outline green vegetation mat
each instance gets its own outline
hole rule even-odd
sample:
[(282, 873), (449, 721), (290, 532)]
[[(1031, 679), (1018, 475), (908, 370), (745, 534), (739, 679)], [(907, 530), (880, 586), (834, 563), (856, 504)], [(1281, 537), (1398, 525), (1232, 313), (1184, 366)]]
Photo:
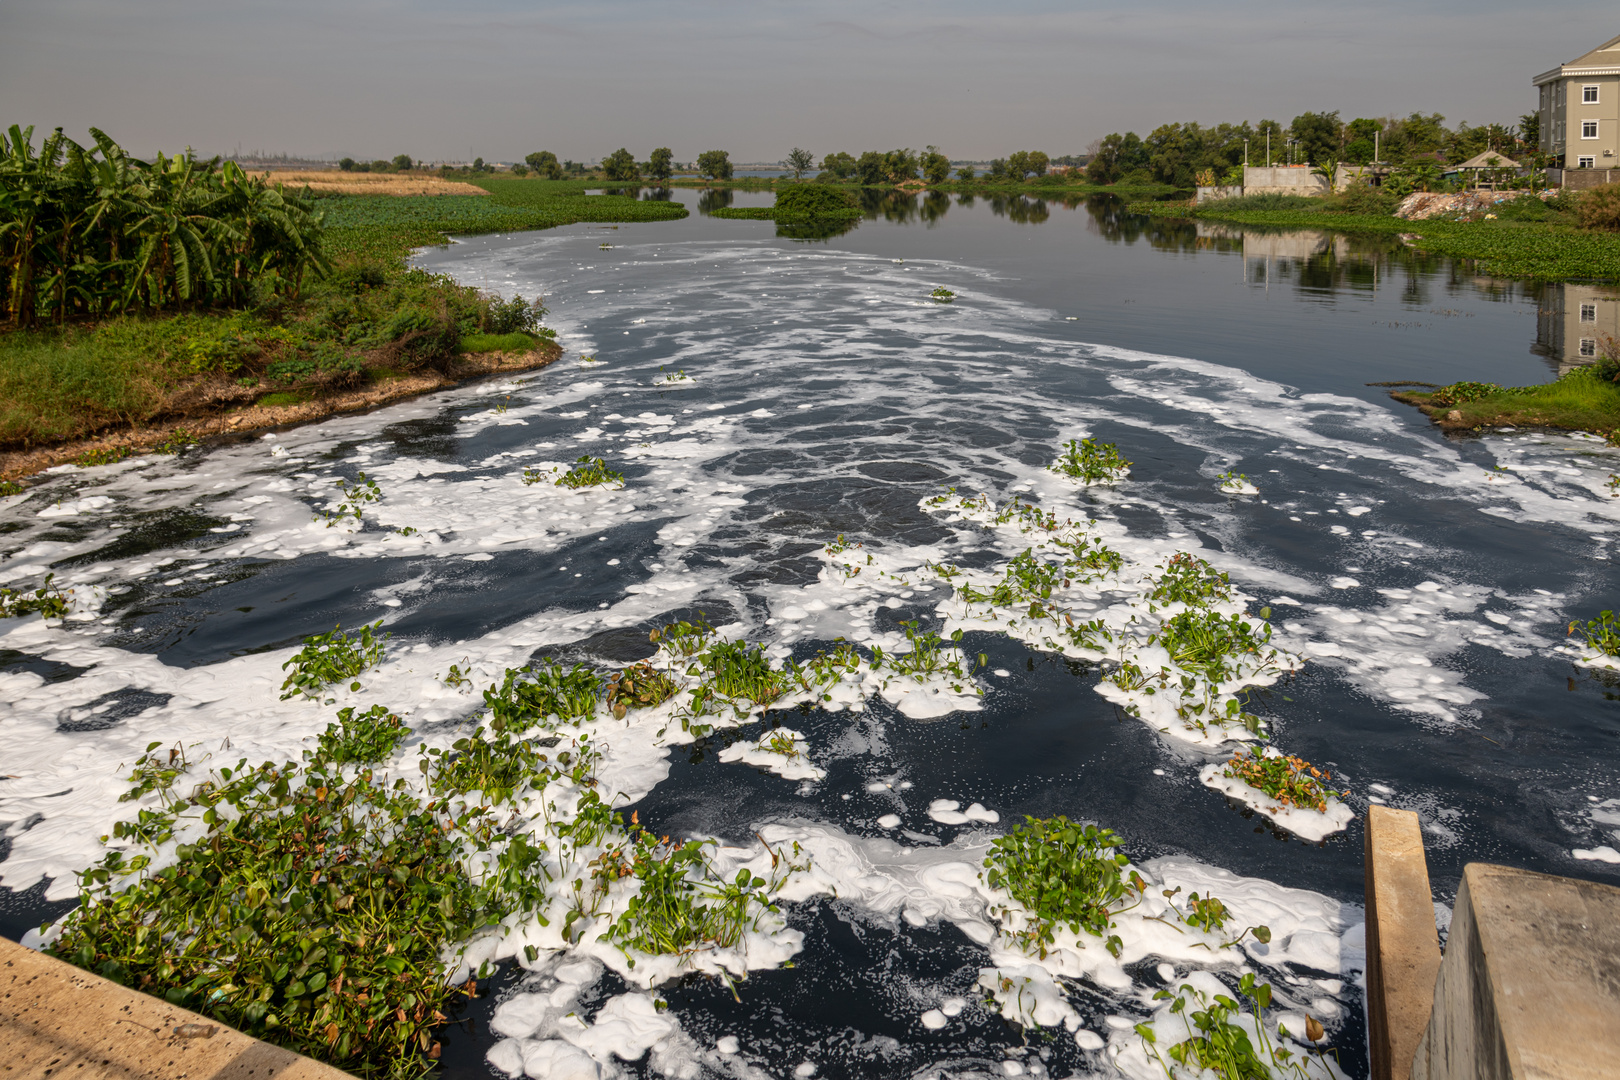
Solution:
[(1343, 232), (1400, 235), (1411, 245), (1427, 252), (1473, 261), (1476, 272), (1507, 277), (1524, 277), (1551, 280), (1590, 279), (1620, 279), (1620, 233), (1594, 232), (1551, 221), (1519, 220), (1448, 221), (1437, 219), (1410, 221), (1383, 215), (1337, 212), (1325, 207), (1269, 210), (1228, 209), (1214, 205), (1194, 208), (1183, 204), (1134, 203), (1128, 208), (1133, 212), (1165, 217), (1193, 218), (1286, 229), (1329, 229)]
[(476, 177), (467, 181), (488, 191), (489, 196), (345, 196), (322, 200), (327, 226), (325, 249), (333, 259), (358, 258), (400, 261), (414, 248), (446, 243), (449, 236), (535, 230), (582, 222), (612, 223), (669, 220), (685, 217), (688, 211), (678, 203), (615, 194), (585, 195), (586, 190), (602, 190), (601, 182), (535, 180), (505, 177)]

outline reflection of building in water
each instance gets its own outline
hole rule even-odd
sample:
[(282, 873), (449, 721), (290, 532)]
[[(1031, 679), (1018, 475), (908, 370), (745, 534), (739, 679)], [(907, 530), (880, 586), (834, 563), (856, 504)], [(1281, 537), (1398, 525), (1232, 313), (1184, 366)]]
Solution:
[(1334, 261), (1345, 261), (1350, 255), (1349, 237), (1345, 235), (1309, 230), (1276, 231), (1201, 222), (1197, 225), (1200, 238), (1233, 241), (1241, 245), (1245, 280), (1256, 285), (1269, 284), (1274, 263), (1284, 261), (1307, 262), (1329, 253)]
[(1544, 290), (1538, 307), (1536, 352), (1556, 364), (1560, 376), (1577, 365), (1590, 363), (1604, 353), (1605, 346), (1620, 347), (1620, 291), (1612, 287), (1565, 283), (1548, 285)]

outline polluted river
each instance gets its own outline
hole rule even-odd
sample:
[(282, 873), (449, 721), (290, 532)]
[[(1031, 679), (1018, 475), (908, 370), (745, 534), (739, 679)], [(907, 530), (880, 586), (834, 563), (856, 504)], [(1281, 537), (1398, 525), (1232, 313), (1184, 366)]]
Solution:
[[(1219, 994), (1278, 1076), (1366, 1076), (1362, 823), (1369, 802), (1420, 815), (1443, 934), (1463, 864), (1480, 859), (1620, 883), (1620, 683), (1568, 625), (1614, 607), (1620, 452), (1587, 435), (1501, 429), (1450, 439), (1373, 383), (1547, 382), (1568, 360), (1560, 321), (1582, 287), (1492, 281), (1387, 241), (1170, 224), (1125, 216), (1116, 204), (902, 196), (874, 199), (858, 229), (817, 241), (778, 237), (771, 222), (711, 219), (713, 205), (768, 205), (770, 194), (675, 191), (695, 212), (685, 220), (471, 238), (417, 255), (417, 266), (502, 295), (544, 296), (564, 357), (546, 369), (224, 444), (93, 468), (60, 467), (0, 505), (0, 585), (70, 589), (66, 618), (0, 620), (0, 931), (34, 945), (54, 941), (86, 870), (115, 850), (170, 865), (213, 827), (182, 795), (245, 763), (299, 761), (343, 711), (399, 718), (399, 735), (364, 770), (442, 813), (492, 822), (459, 857), (472, 880), (511, 873), (502, 918), (443, 946), (441, 977), (479, 987), (434, 1037), (441, 1076), (839, 1078), (1166, 1075)], [(1232, 758), (1256, 765), (1295, 756), (1319, 771), (1320, 807), (1287, 805), (1244, 783)], [(339, 628), (359, 658), (354, 670), (287, 686), (307, 639)], [(1090, 908), (1052, 883), (1043, 836), (1107, 879)], [(435, 769), (482, 755), (523, 775), (439, 791)], [(161, 836), (114, 824), (178, 805)]]

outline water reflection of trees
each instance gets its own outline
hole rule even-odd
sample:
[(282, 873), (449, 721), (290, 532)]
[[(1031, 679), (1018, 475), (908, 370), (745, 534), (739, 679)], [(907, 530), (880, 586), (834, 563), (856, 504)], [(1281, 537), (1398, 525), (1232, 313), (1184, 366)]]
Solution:
[(792, 223), (778, 223), (776, 230), (776, 236), (799, 241), (824, 241), (846, 234), (858, 226), (860, 219), (814, 219), (809, 221)]
[(704, 190), (699, 196), (697, 203), (697, 207), (700, 214), (707, 215), (718, 209), (730, 207), (733, 202), (733, 190), (725, 188), (713, 188)]
[(655, 187), (641, 189), (639, 197), (643, 201), (660, 201), (667, 202), (673, 200), (673, 192), (670, 188)]

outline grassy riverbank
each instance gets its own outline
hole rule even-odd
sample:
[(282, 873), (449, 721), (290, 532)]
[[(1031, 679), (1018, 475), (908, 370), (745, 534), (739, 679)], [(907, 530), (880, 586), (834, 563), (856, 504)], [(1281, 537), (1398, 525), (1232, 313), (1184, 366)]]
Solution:
[(1393, 235), (1424, 251), (1471, 261), (1476, 272), (1487, 275), (1555, 280), (1620, 280), (1620, 233), (1585, 230), (1575, 225), (1573, 215), (1542, 209), (1540, 200), (1530, 197), (1537, 204), (1524, 211), (1515, 203), (1504, 204), (1496, 220), (1403, 220), (1386, 213), (1355, 212), (1329, 199), (1297, 199), (1284, 209), (1256, 209), (1256, 200), (1220, 200), (1195, 207), (1184, 203), (1132, 203), (1130, 211), (1157, 216), (1222, 222), (1279, 229), (1324, 229), (1353, 233)]
[(442, 277), (408, 270), (404, 259), (415, 248), (447, 242), (449, 235), (544, 229), (574, 223), (664, 220), (687, 215), (679, 204), (614, 195), (585, 195), (593, 181), (540, 182), (486, 176), (476, 182), (488, 195), (327, 195), (316, 202), (326, 221), (321, 245), (333, 269), (294, 296), (270, 290), (244, 311), (208, 309), (127, 316), (0, 334), (0, 477), (10, 480), (68, 460), (115, 460), (137, 450), (173, 443), (176, 428), (190, 439), (373, 406), (492, 371), (536, 367), (553, 360), (560, 350), (537, 322), (544, 309), (486, 297)]
[(1620, 385), (1613, 381), (1614, 365), (1577, 368), (1551, 383), (1510, 389), (1487, 383), (1460, 383), (1431, 390), (1400, 390), (1390, 395), (1398, 401), (1417, 407), (1447, 431), (1462, 431), (1496, 427), (1541, 427), (1592, 432), (1616, 440), (1620, 435)]

